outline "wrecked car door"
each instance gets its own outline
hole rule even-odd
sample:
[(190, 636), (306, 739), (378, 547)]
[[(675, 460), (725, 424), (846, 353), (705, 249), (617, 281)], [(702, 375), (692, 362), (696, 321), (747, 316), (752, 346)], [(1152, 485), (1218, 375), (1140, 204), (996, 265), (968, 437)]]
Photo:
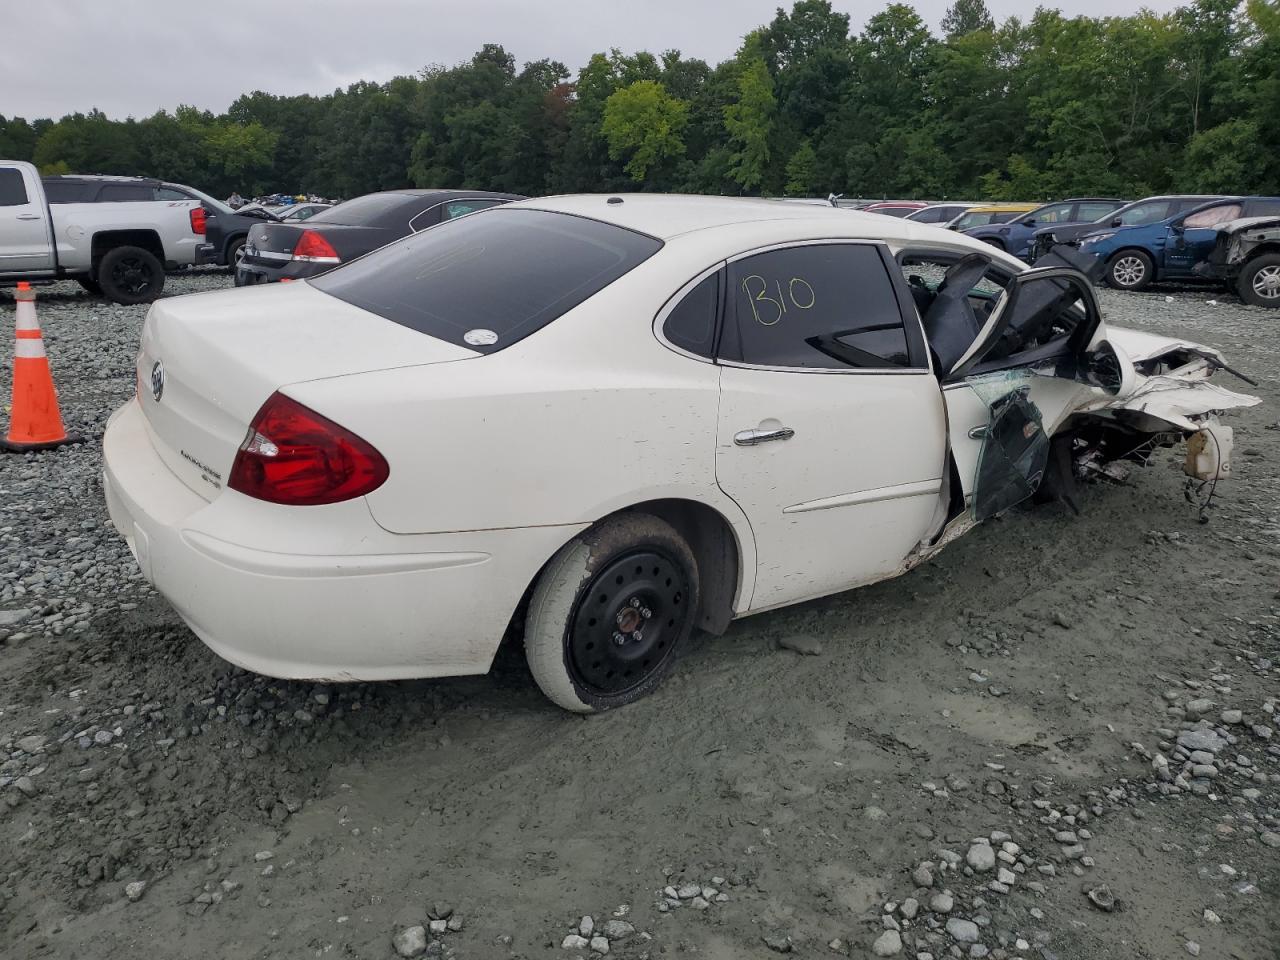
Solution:
[(1219, 205), (1195, 211), (1169, 225), (1165, 243), (1163, 261), (1163, 274), (1170, 276), (1190, 276), (1196, 264), (1208, 258), (1215, 246), (1219, 226), (1241, 215), (1242, 205), (1238, 202)]
[(717, 353), (721, 393), (715, 463), (717, 483), (748, 516), (756, 542), (757, 572), (751, 610), (830, 593), (895, 573), (929, 528), (943, 481), (945, 414), (919, 325), (906, 293), (892, 279), (893, 262), (884, 244), (825, 241), (785, 245), (732, 258), (727, 268), (724, 322)]
[(1050, 466), (1052, 431), (1076, 407), (1083, 391), (1119, 382), (1114, 355), (1091, 349), (1102, 318), (1089, 279), (1077, 269), (1059, 266), (1030, 270), (1012, 277), (968, 349), (952, 363), (942, 382), (950, 423), (950, 436), (961, 485), (975, 520), (985, 520), (1034, 495)]

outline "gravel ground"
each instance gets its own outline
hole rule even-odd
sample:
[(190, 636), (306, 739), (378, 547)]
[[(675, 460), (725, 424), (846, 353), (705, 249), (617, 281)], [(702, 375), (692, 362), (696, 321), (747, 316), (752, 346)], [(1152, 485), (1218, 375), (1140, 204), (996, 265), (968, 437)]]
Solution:
[[(714, 960), (775, 956), (1031, 957), (1096, 960), (1194, 956), (1275, 960), (1280, 934), (1280, 644), (1280, 388), (1280, 316), (1193, 288), (1101, 297), (1110, 322), (1186, 336), (1224, 349), (1233, 365), (1258, 377), (1266, 404), (1227, 418), (1237, 431), (1236, 479), (1220, 487), (1208, 524), (1198, 524), (1173, 452), (1122, 485), (1086, 487), (1079, 518), (1057, 507), (1012, 511), (899, 580), (740, 622), (723, 637), (698, 639), (659, 694), (616, 713), (586, 720), (560, 713), (538, 695), (516, 651), (505, 651), (487, 678), (336, 686), (267, 681), (219, 662), (142, 580), (102, 507), (98, 442), (108, 413), (133, 393), (132, 361), (145, 309), (110, 306), (67, 284), (39, 290), (38, 310), (68, 425), (90, 442), (41, 455), (0, 458), (0, 536), (0, 941), (4, 957), (536, 957), (701, 955)], [(170, 277), (174, 295), (229, 285), (225, 272)], [(12, 297), (0, 291), (0, 316), (11, 317)]]

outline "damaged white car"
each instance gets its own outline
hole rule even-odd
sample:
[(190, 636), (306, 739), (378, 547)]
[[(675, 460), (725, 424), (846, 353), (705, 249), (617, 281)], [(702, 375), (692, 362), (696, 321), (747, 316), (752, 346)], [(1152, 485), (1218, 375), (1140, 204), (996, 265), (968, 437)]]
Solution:
[(722, 633), (733, 619), (892, 577), (927, 558), (964, 530), (1036, 494), (1071, 499), (1074, 479), (1190, 437), (1189, 473), (1212, 482), (1230, 473), (1231, 434), (1215, 414), (1259, 402), (1209, 382), (1224, 358), (1198, 345), (1105, 326), (1088, 278), (1065, 263), (1034, 270), (980, 242), (936, 228), (816, 206), (730, 199), (644, 195), (564, 197), (515, 203), (439, 225), (308, 282), (166, 299), (151, 308), (138, 361), (138, 397), (115, 413), (104, 438), (106, 496), (112, 518), (149, 578), (212, 649), (230, 661), (271, 676), (341, 681), (485, 673), (505, 633), (522, 635), (533, 677), (555, 703), (582, 713), (621, 705), (655, 689), (695, 627)]

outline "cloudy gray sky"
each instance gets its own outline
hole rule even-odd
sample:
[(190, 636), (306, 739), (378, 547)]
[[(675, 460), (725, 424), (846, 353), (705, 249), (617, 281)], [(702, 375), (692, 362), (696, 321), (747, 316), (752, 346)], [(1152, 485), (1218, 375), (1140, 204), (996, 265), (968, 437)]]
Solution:
[[(0, 65), (0, 115), (34, 118), (99, 108), (114, 117), (144, 116), (185, 103), (221, 113), (240, 93), (260, 89), (277, 94), (326, 93), (360, 79), (383, 81), (435, 63), (450, 65), (466, 59), (485, 42), (502, 43), (520, 62), (550, 56), (577, 70), (594, 51), (613, 48), (659, 52), (673, 47), (713, 63), (732, 55), (745, 33), (771, 19), (779, 0), (515, 0), (310, 0), (281, 3), (237, 0), (0, 0), (5, 39)], [(1125, 15), (1144, 5), (1162, 12), (1178, 5), (1172, 0), (1046, 0), (1068, 14)], [(887, 3), (834, 0), (833, 6), (850, 14), (855, 31)], [(997, 19), (1030, 13), (1026, 0), (986, 0)], [(914, 6), (935, 30), (950, 0), (915, 0)]]

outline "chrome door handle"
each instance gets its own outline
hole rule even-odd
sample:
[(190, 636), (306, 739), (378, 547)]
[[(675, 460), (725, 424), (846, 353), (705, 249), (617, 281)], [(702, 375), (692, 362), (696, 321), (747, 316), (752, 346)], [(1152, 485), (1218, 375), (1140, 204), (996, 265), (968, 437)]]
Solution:
[(22, 214), (15, 217), (19, 220), (29, 221), (38, 220), (42, 218), (37, 214)]
[(733, 436), (735, 444), (741, 446), (751, 446), (772, 441), (789, 439), (795, 435), (795, 430), (784, 427), (770, 430), (751, 429), (740, 431)]

